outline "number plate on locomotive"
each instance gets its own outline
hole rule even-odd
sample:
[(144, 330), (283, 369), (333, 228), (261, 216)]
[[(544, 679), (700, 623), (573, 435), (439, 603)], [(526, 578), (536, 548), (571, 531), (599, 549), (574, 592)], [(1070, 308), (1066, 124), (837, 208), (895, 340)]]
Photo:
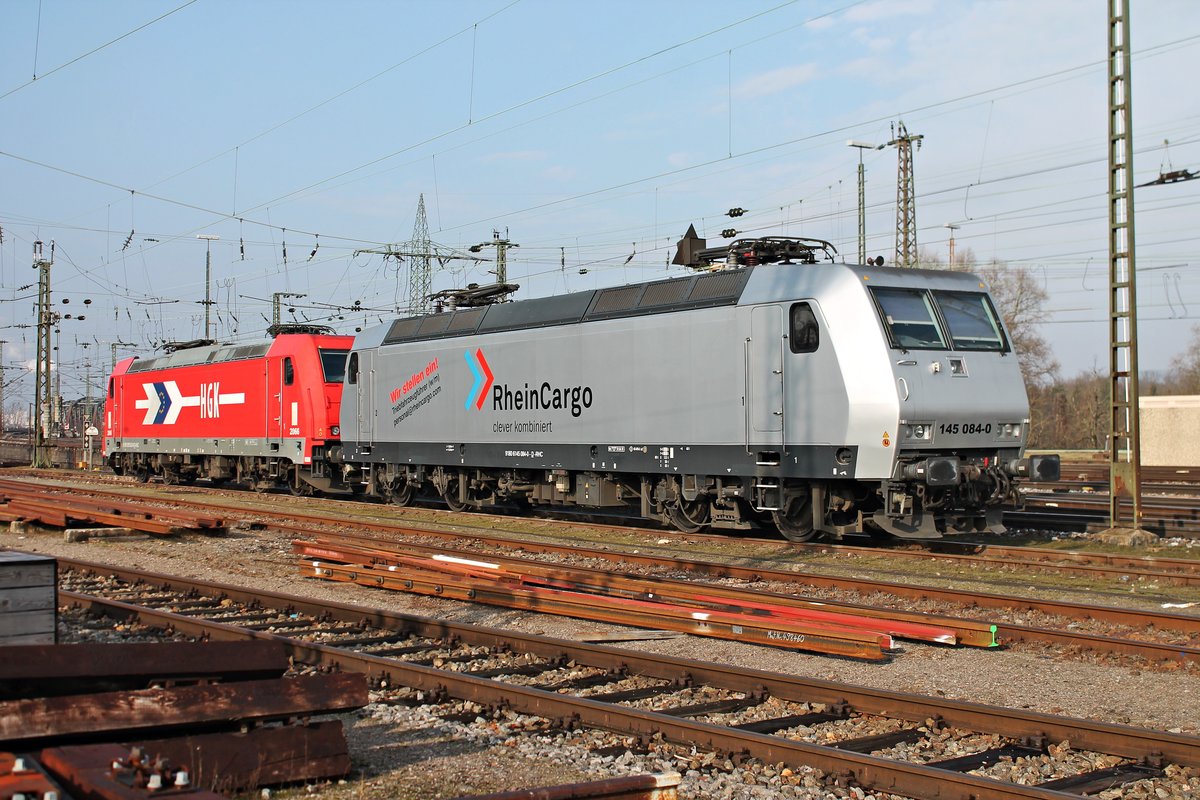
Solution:
[(943, 423), (938, 426), (938, 433), (945, 435), (955, 435), (959, 434), (974, 435), (987, 435), (992, 433), (993, 427), (993, 423), (977, 422), (967, 422), (965, 423)]

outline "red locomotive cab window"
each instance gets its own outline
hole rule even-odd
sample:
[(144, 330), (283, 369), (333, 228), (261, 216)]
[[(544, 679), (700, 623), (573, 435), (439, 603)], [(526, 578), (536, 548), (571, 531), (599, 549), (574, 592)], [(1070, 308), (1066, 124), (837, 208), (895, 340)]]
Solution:
[(114, 379), (110, 377), (108, 383), (108, 397), (111, 399), (114, 395), (114, 383), (115, 383)]
[(285, 385), (294, 385), (295, 375), (293, 363), (291, 357), (285, 357), (283, 364), (283, 381)]

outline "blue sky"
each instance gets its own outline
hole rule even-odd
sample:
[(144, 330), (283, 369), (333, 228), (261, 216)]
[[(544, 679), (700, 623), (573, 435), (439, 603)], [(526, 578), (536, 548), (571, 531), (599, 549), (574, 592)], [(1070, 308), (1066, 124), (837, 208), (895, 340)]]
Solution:
[[(15, 379), (34, 351), (34, 318), (32, 241), (57, 242), (52, 288), (61, 313), (86, 313), (61, 325), (63, 395), (82, 396), (86, 366), (107, 370), (111, 341), (128, 354), (203, 335), (205, 234), (221, 237), (212, 243), (216, 330), (223, 341), (261, 338), (274, 292), (305, 293), (284, 309), (347, 331), (404, 312), (408, 295), (406, 267), (355, 251), (410, 239), (419, 195), (424, 194), (433, 241), (461, 250), (505, 232), (514, 243), (508, 274), (525, 298), (680, 273), (666, 264), (689, 222), (715, 243), (729, 226), (751, 235), (791, 234), (831, 239), (851, 260), (856, 252), (856, 153), (845, 141), (887, 142), (895, 119), (926, 138), (915, 159), (919, 243), (946, 258), (948, 223), (958, 224), (957, 243), (981, 257), (1029, 267), (1050, 294), (1047, 334), (1067, 375), (1107, 364), (1106, 3), (1090, 1), (802, 0), (795, 2), (556, 2), (532, 0), (445, 3), (5, 0), (0, 43), (0, 320), (11, 403), (32, 392), (32, 377)], [(1200, 63), (1200, 2), (1149, 0), (1133, 7), (1135, 172), (1139, 183), (1156, 177), (1161, 167), (1200, 169), (1200, 99), (1189, 82)], [(1143, 369), (1163, 370), (1186, 345), (1200, 317), (1196, 214), (1200, 181), (1138, 190), (1136, 219)], [(893, 258), (896, 150), (867, 151), (868, 253)], [(434, 289), (490, 280), (487, 264), (453, 260), (433, 276)], [(739, 205), (750, 212), (734, 222), (723, 212)]]

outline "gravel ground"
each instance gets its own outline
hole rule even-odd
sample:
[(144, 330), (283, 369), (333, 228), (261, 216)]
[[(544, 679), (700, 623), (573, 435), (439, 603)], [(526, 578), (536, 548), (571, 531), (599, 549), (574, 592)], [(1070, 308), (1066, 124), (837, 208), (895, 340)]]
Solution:
[[(721, 764), (705, 763), (705, 756), (669, 748), (646, 756), (596, 756), (584, 747), (591, 736), (611, 738), (611, 734), (560, 732), (531, 737), (526, 729), (539, 721), (518, 717), (459, 724), (436, 719), (430, 711), (376, 703), (345, 719), (358, 772), (350, 781), (320, 789), (322, 794), (371, 798), (440, 798), (653, 771), (678, 771), (684, 775), (684, 797), (864, 797), (862, 791), (827, 785), (821, 776), (801, 768), (791, 771), (777, 764), (725, 770)], [(1200, 734), (1195, 708), (1200, 697), (1200, 676), (1193, 672), (1143, 671), (1131, 665), (1046, 649), (990, 650), (947, 648), (908, 643), (889, 663), (865, 663), (718, 640), (684, 636), (619, 645), (641, 650), (870, 686), (1195, 734)], [(483, 607), (300, 578), (287, 536), (258, 532), (233, 532), (223, 539), (189, 535), (178, 539), (134, 538), (68, 543), (59, 531), (2, 532), (0, 545), (15, 549), (307, 595), (404, 612), (567, 638), (622, 629), (611, 625)], [(1147, 797), (1161, 796), (1149, 785)], [(1200, 793), (1200, 778), (1190, 782)]]

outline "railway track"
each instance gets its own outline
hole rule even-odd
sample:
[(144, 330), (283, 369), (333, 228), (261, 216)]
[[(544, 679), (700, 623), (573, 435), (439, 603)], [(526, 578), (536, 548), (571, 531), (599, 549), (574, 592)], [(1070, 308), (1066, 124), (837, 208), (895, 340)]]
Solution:
[[(936, 558), (966, 565), (1039, 568), (1124, 581), (1131, 579), (1159, 582), (1166, 585), (1200, 586), (1200, 560), (1154, 556), (1127, 556), (1037, 547), (1015, 547), (955, 539), (923, 543), (923, 549), (914, 549), (911, 542), (873, 542), (869, 545), (813, 543), (787, 543), (794, 552), (821, 552), (870, 555), (886, 550), (889, 558), (918, 559)], [(277, 517), (270, 523), (278, 529), (303, 533), (302, 527), (286, 525), (283, 517), (319, 524), (342, 524), (349, 518), (328, 514), (279, 512), (258, 509), (250, 512), (243, 506), (211, 499), (189, 500), (172, 495), (166, 503), (190, 510), (193, 515), (211, 515), (213, 511), (241, 513), (269, 513)], [(108, 498), (130, 516), (170, 513), (158, 502), (117, 490), (89, 486), (87, 490), (91, 495)], [(405, 534), (440, 535), (431, 528), (417, 528), (381, 519), (375, 504), (358, 504), (372, 511), (367, 519), (354, 518), (354, 524), (379, 532), (392, 531)], [(491, 528), (473, 521), (490, 518), (485, 515), (455, 513), (450, 528), (466, 530), (481, 539), (489, 540)], [(23, 492), (33, 489), (45, 491), (47, 487), (25, 481), (0, 478), (0, 498), (6, 487)], [(687, 534), (688, 539), (727, 543), (731, 537), (721, 534)], [(625, 530), (621, 527), (582, 523), (602, 529)], [(512, 545), (512, 540), (496, 540), (502, 546)], [(778, 543), (777, 539), (771, 538), (760, 541)], [(739, 541), (755, 541), (747, 537), (739, 537)], [(1082, 504), (1094, 508), (1096, 502)]]
[[(1108, 517), (1107, 491), (1073, 491), (1077, 489), (1107, 487), (1107, 466), (1101, 465), (1104, 469), (1104, 481), (1064, 481), (1026, 484), (1022, 509), (1009, 508), (1004, 511), (1004, 524), (1012, 529), (1023, 530), (1036, 529), (1075, 532), (1083, 532), (1107, 525)], [(1177, 483), (1143, 483), (1143, 528), (1164, 537), (1200, 538), (1200, 483), (1193, 482), (1200, 476), (1200, 468), (1156, 468), (1181, 478)], [(646, 527), (645, 520), (635, 518), (621, 523), (623, 527)], [(584, 525), (597, 518), (594, 513), (584, 517)], [(54, 473), (40, 473), (52, 479), (60, 476)], [(121, 491), (109, 489), (112, 495), (122, 497)], [(1157, 497), (1149, 493), (1161, 490), (1165, 496)], [(1095, 470), (1095, 465), (1085, 465), (1088, 469)], [(89, 486), (92, 491), (105, 491)]]
[[(963, 628), (983, 621), (993, 623), (995, 640), (1005, 644), (1020, 642), (1144, 659), (1149, 662), (1183, 665), (1200, 665), (1200, 616), (1164, 611), (1148, 611), (968, 590), (931, 587), (853, 577), (830, 576), (778, 568), (778, 561), (736, 564), (679, 557), (678, 551), (646, 544), (619, 550), (604, 549), (576, 544), (496, 536), (481, 528), (449, 530), (403, 525), (386, 520), (338, 515), (254, 510), (250, 516), (272, 530), (307, 538), (318, 528), (343, 529), (347, 523), (372, 534), (346, 538), (371, 547), (395, 546), (394, 536), (415, 537), (449, 543), (436, 547), (405, 543), (410, 549), (448, 554), (465, 559), (480, 558), (480, 549), (449, 549), (467, 539), (473, 548), (487, 547), (487, 559), (521, 552), (606, 562), (626, 571), (633, 566), (659, 575), (683, 572), (716, 580), (734, 579), (746, 582), (738, 591), (747, 602), (779, 602), (780, 593), (831, 591), (851, 596), (889, 596), (898, 607), (931, 600), (970, 610), (971, 618), (956, 618)], [(836, 609), (849, 614), (880, 614), (879, 606), (841, 601)], [(983, 617), (990, 610), (1034, 616), (1041, 625)], [(247, 510), (228, 504), (170, 499), (172, 503), (210, 510), (214, 506), (229, 512)], [(947, 614), (910, 616), (908, 620), (929, 625), (947, 625)], [(1118, 557), (1101, 555), (1119, 574), (1132, 574)], [(754, 594), (751, 589), (768, 583), (777, 594)], [(922, 551), (914, 551), (913, 557), (929, 557)], [(1078, 554), (1076, 558), (1091, 559), (1093, 554)], [(592, 576), (592, 581), (605, 581), (611, 578)], [(435, 581), (429, 590), (436, 594), (439, 586)]]
[[(1017, 521), (1020, 513), (1038, 515), (1042, 518), (1061, 516), (1074, 519), (1074, 525), (1082, 521), (1085, 526), (1106, 525), (1109, 511), (1108, 493), (1063, 493), (1053, 492), (1041, 494), (1029, 493), (1024, 494), (1025, 512), (1006, 512), (1006, 521), (1010, 521), (1009, 513), (1018, 513), (1011, 521)], [(1162, 536), (1200, 537), (1200, 497), (1160, 497), (1143, 494), (1141, 504), (1143, 515), (1142, 528)], [(1123, 500), (1122, 507), (1132, 512), (1132, 504)]]
[(880, 544), (864, 546), (812, 543), (795, 545), (798, 551), (847, 555), (879, 556), (882, 552), (890, 559), (946, 561), (970, 567), (991, 567), (1007, 569), (1045, 569), (1057, 572), (1120, 581), (1152, 581), (1161, 585), (1200, 586), (1200, 559), (1193, 559), (1156, 556), (1128, 556), (1105, 553), (1022, 546), (1010, 546), (954, 541), (931, 542), (920, 549), (913, 549), (910, 543)]
[[(560, 726), (583, 725), (635, 736), (647, 748), (658, 738), (742, 758), (815, 767), (871, 791), (884, 791), (916, 798), (991, 800), (1001, 798), (1067, 798), (1134, 783), (1149, 792), (1172, 792), (1200, 776), (1200, 737), (885, 691), (496, 630), (230, 586), (61, 559), (62, 602), (88, 607), (96, 612), (214, 639), (260, 638), (280, 641), (300, 663), (366, 673), (381, 686), (400, 687), (409, 700), (450, 697), (542, 717)], [(948, 757), (947, 742), (957, 745)]]

